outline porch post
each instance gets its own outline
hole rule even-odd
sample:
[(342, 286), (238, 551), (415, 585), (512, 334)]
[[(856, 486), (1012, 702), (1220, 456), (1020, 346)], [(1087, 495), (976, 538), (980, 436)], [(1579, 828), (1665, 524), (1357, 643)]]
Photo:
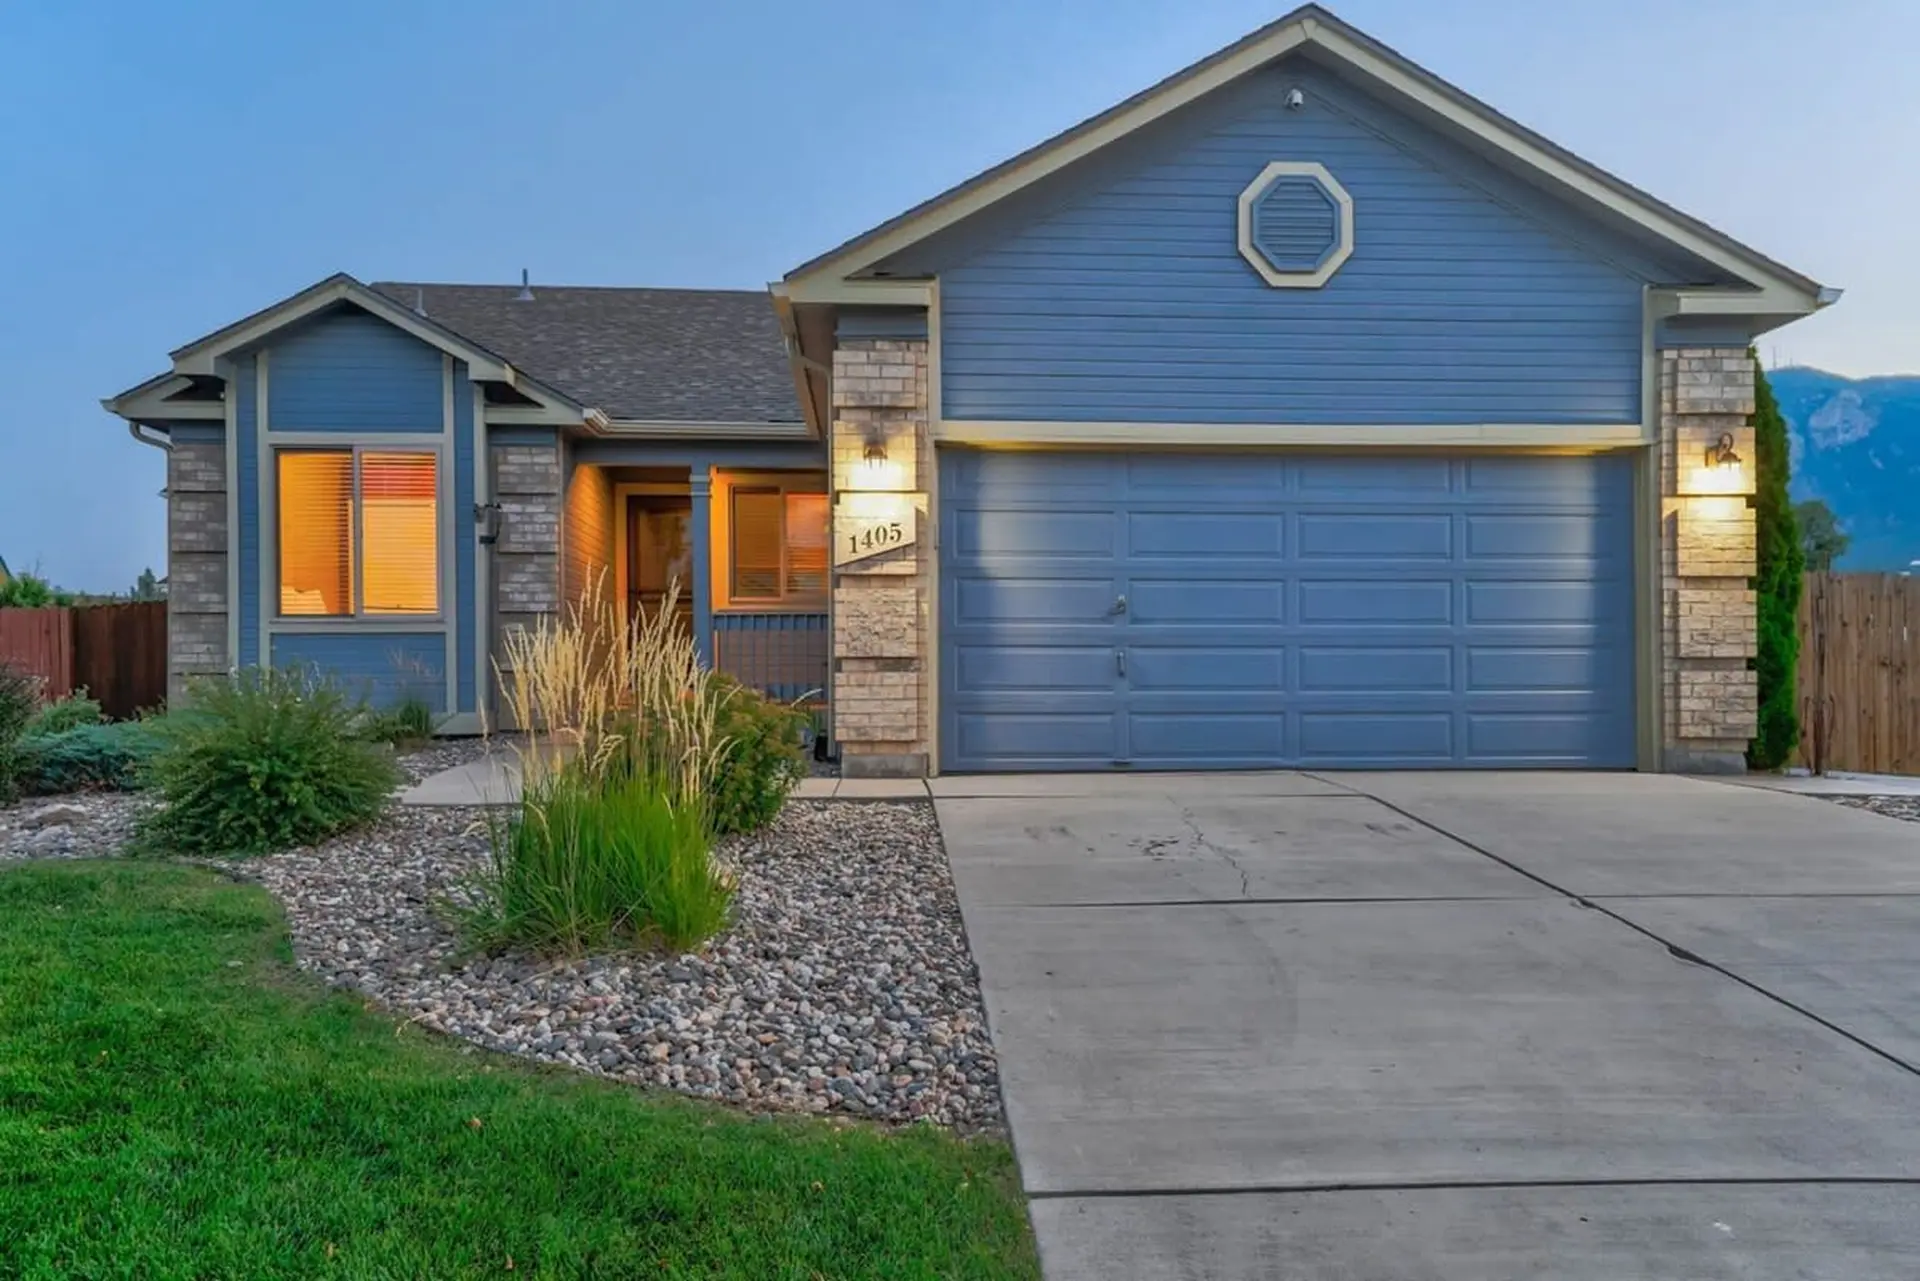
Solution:
[(712, 666), (711, 532), (710, 507), (711, 467), (701, 465), (690, 468), (689, 489), (691, 504), (689, 532), (693, 581), (690, 585), (694, 639), (698, 655), (703, 665)]

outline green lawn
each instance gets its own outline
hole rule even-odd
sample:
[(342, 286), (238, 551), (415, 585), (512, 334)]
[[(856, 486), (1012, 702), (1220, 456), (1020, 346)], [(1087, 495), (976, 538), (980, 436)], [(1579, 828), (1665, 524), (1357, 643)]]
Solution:
[(1003, 1144), (959, 1142), (929, 1130), (891, 1134), (815, 1121), (759, 1118), (518, 1064), (424, 1035), (347, 997), (325, 994), (291, 967), (281, 915), (267, 894), (192, 868), (147, 861), (31, 865), (0, 871), (0, 1277), (442, 1277), (446, 1276), (836, 1278), (1034, 1278), (1037, 1272), (1011, 1158)]

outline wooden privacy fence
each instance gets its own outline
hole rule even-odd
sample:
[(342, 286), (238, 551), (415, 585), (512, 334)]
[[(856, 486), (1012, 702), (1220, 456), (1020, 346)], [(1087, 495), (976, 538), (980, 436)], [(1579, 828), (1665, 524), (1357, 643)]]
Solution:
[(48, 698), (59, 698), (84, 687), (109, 716), (122, 719), (163, 704), (166, 696), (166, 602), (140, 602), (127, 604), (35, 609), (0, 609), (0, 661), (40, 676)]
[(1796, 687), (1800, 702), (1802, 763), (1813, 769), (1920, 775), (1920, 580), (1894, 574), (1807, 574), (1799, 617), (1800, 652)]

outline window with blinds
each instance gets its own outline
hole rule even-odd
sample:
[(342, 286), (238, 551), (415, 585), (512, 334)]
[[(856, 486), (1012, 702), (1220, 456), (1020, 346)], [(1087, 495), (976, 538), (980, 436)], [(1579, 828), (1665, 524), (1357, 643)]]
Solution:
[(430, 615), (438, 613), (439, 556), (437, 502), (437, 458), (435, 454), (356, 450), (288, 450), (277, 454), (280, 611), (285, 616)]
[(823, 606), (827, 595), (830, 535), (828, 499), (824, 493), (789, 492), (773, 486), (742, 485), (732, 488), (731, 535), (731, 598), (740, 603)]

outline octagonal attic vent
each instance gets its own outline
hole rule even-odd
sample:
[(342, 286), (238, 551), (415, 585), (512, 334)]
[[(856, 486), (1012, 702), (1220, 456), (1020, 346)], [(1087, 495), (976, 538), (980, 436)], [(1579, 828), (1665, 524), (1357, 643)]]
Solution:
[(1353, 246), (1353, 204), (1350, 196), (1322, 165), (1314, 162), (1275, 161), (1267, 165), (1239, 196), (1238, 237), (1239, 251), (1271, 287), (1320, 287), (1350, 256)]

